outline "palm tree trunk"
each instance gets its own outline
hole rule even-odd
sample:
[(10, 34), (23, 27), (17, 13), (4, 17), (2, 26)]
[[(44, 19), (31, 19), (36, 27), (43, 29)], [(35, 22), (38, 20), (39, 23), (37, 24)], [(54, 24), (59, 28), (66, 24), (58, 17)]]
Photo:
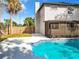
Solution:
[(10, 34), (12, 34), (12, 13), (10, 13)]

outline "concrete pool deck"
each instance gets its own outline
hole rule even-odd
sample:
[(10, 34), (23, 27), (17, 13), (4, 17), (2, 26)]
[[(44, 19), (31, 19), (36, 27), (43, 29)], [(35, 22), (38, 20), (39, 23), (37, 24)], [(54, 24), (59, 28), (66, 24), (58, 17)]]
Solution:
[(33, 43), (37, 42), (41, 40), (50, 40), (50, 38), (48, 38), (40, 34), (32, 34), (32, 37), (21, 37), (17, 38), (19, 37), (15, 38), (8, 38), (8, 40), (19, 39), (17, 40), (22, 40), (27, 43)]
[(46, 59), (44, 57), (34, 56), (33, 52), (32, 51), (32, 47), (31, 43), (39, 42), (41, 40), (48, 40), (50, 39), (46, 37), (39, 34), (32, 34), (32, 37), (27, 37), (13, 38), (9, 38), (6, 40), (0, 43), (0, 48), (1, 46), (0, 53), (0, 58), (3, 59)]

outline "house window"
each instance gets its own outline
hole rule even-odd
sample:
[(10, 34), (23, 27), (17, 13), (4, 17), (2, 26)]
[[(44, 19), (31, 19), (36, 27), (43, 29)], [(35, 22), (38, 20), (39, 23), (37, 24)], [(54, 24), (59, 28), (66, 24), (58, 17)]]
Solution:
[(77, 24), (72, 22), (72, 23), (67, 24), (69, 30), (74, 31), (78, 28), (78, 25)]
[(68, 8), (68, 14), (73, 14), (74, 9), (72, 8)]
[(57, 23), (51, 24), (53, 23), (49, 24), (49, 29), (58, 29), (59, 28), (59, 24)]
[(75, 28), (77, 24), (73, 23), (69, 23), (68, 26), (68, 27)]

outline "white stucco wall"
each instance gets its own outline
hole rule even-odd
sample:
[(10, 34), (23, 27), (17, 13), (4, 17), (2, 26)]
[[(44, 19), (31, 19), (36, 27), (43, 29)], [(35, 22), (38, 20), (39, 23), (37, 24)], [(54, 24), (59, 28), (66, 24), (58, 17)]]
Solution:
[(44, 6), (40, 11), (40, 33), (43, 35), (45, 35), (45, 27), (44, 16), (45, 11), (44, 10)]
[(35, 33), (40, 33), (40, 18), (38, 17), (40, 17), (38, 12), (35, 16)]
[(74, 8), (74, 13), (73, 14), (68, 16), (68, 20), (78, 20), (79, 22), (79, 8)]
[[(43, 21), (54, 20), (69, 20), (67, 21), (72, 20), (78, 20), (79, 19), (78, 14), (79, 16), (79, 8), (71, 6), (59, 6), (49, 5), (45, 7), (45, 20)], [(70, 15), (69, 16), (68, 11), (67, 7), (73, 7), (74, 10), (72, 15)]]
[(35, 2), (35, 32), (37, 33), (41, 33), (39, 32), (40, 30), (39, 31), (40, 25), (40, 18), (39, 20), (40, 16), (38, 15), (41, 15), (37, 12), (40, 7), (40, 3), (39, 2)]
[(40, 24), (40, 33), (44, 35), (45, 35), (45, 21), (44, 23), (43, 19), (41, 19)]
[(36, 19), (35, 24), (36, 22), (35, 31), (37, 33), (41, 33), (39, 34), (45, 35), (45, 28), (44, 15), (44, 7), (39, 11), (41, 12), (37, 12), (36, 17)]

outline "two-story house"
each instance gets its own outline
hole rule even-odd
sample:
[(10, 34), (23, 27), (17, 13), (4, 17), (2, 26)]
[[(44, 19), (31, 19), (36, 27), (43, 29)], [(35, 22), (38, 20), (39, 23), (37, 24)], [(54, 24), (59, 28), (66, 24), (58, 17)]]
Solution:
[(49, 37), (78, 37), (79, 35), (79, 4), (64, 3), (43, 3), (41, 6), (39, 2), (35, 2), (35, 32), (37, 33), (41, 33), (39, 34), (45, 35)]

